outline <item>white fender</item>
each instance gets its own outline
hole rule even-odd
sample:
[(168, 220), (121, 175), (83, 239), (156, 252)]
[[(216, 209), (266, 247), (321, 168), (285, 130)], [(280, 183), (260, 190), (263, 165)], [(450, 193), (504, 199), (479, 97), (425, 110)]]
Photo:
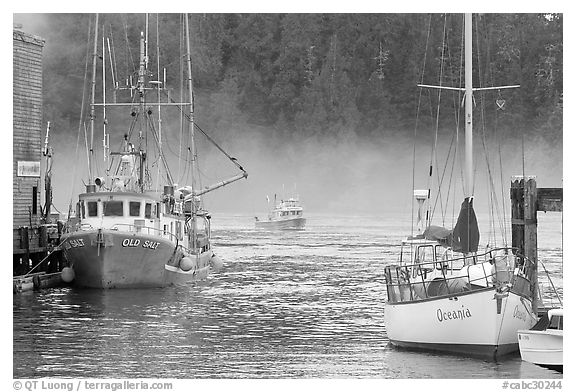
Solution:
[(65, 283), (69, 283), (73, 281), (75, 277), (75, 273), (72, 267), (64, 267), (61, 272), (61, 278)]
[(196, 264), (196, 260), (189, 256), (185, 256), (180, 260), (179, 265), (180, 269), (187, 272), (195, 268)]
[(210, 260), (211, 267), (216, 271), (220, 270), (223, 266), (223, 262), (221, 258), (220, 258), (214, 254), (213, 254)]

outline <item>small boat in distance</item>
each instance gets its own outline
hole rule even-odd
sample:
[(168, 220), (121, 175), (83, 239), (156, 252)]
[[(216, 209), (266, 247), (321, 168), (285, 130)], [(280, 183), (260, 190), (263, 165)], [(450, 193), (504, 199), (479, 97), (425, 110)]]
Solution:
[(303, 230), (305, 226), (306, 220), (303, 216), (303, 208), (298, 197), (295, 198), (291, 197), (285, 200), (281, 199), (278, 203), (276, 200), (276, 196), (275, 194), (274, 207), (268, 214), (267, 218), (262, 220), (255, 216), (255, 227), (261, 229), (286, 230)]
[(518, 341), (522, 360), (533, 363), (537, 365), (563, 373), (563, 308), (551, 309), (540, 320), (535, 326), (528, 330), (518, 330)]

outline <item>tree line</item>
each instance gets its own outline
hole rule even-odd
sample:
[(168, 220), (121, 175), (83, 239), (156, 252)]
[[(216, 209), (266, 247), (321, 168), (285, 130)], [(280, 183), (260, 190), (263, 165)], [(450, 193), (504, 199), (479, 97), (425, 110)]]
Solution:
[[(444, 14), (190, 14), (193, 74), (198, 118), (204, 128), (225, 136), (229, 128), (242, 129), (250, 128), (279, 140), (307, 137), (367, 138), (379, 135), (396, 135), (413, 131), (416, 115), (423, 124), (439, 123), (441, 128), (454, 125), (453, 108), (459, 106), (459, 97), (453, 93), (439, 93), (415, 87), (420, 83), (461, 87), (463, 83), (461, 64), (463, 54), (462, 15)], [(563, 51), (563, 16), (559, 14), (482, 14), (474, 16), (474, 86), (522, 85), (519, 89), (496, 91), (475, 96), (477, 116), (485, 116), (489, 126), (512, 137), (521, 132), (528, 134), (546, 134), (547, 139), (559, 144), (562, 139)], [(93, 14), (46, 14), (44, 65), (44, 116), (54, 124), (54, 128), (74, 133), (80, 113), (81, 93), (86, 73), (86, 57), (90, 55), (92, 43), (88, 35), (93, 26)], [(100, 30), (113, 40), (119, 71), (137, 66), (137, 35), (141, 32), (144, 14), (103, 14)], [(150, 42), (158, 40), (161, 57), (171, 63), (178, 63), (182, 41), (180, 29), (182, 18), (173, 14), (150, 15)], [(435, 108), (438, 104), (445, 109), (437, 120)], [(156, 36), (156, 21), (160, 34)]]

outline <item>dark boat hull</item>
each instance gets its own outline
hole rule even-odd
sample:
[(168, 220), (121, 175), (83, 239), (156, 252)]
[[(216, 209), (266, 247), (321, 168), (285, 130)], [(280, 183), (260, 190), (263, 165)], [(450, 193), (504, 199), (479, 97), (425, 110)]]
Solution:
[(181, 270), (178, 265), (179, 259), (176, 255), (177, 245), (171, 241), (162, 237), (143, 234), (138, 234), (113, 230), (93, 230), (75, 232), (63, 236), (62, 243), (65, 258), (74, 271), (74, 285), (92, 288), (133, 288), (162, 287), (206, 278), (210, 268), (210, 260), (213, 254), (211, 250), (192, 257), (194, 262), (192, 267), (187, 271)]

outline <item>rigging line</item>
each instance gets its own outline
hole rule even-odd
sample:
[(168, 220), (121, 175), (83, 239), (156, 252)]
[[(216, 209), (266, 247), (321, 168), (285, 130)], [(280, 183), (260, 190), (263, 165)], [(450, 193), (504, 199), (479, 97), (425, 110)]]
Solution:
[[(184, 61), (182, 56), (180, 56), (179, 65), (179, 82), (180, 98), (180, 102), (183, 102), (184, 96)], [(184, 139), (184, 114), (181, 109), (180, 122), (180, 129), (179, 148), (179, 152), (178, 156), (181, 157), (182, 155), (182, 142)], [(179, 49), (179, 53), (183, 53), (184, 31), (184, 15), (180, 14), (180, 26)], [(181, 162), (179, 159), (178, 164), (178, 177), (181, 178), (182, 172)]]
[[(414, 192), (415, 184), (416, 150), (417, 137), (417, 133), (419, 124), (419, 115), (421, 106), (423, 89), (420, 87), (418, 94), (418, 102), (416, 110), (416, 119), (414, 128), (413, 139), (413, 151), (412, 174), (412, 189)], [(421, 79), (421, 85), (424, 81), (424, 74), (426, 65), (428, 46), (429, 48), (429, 41), (431, 33), (432, 14), (429, 14), (428, 23), (428, 28), (425, 47), (424, 53), (424, 57), (422, 66)], [(414, 204), (412, 201), (411, 206), (411, 235), (415, 234), (414, 233)], [(426, 217), (426, 228), (429, 223), (428, 217)], [(428, 189), (428, 200), (430, 195), (430, 189)]]
[[(125, 55), (125, 63), (124, 61), (125, 69), (125, 74), (127, 75), (131, 73), (133, 73), (136, 68), (130, 46), (130, 42), (128, 36), (128, 32), (127, 19), (125, 14), (124, 13), (121, 17), (123, 23), (125, 39), (125, 48), (126, 46)], [(131, 62), (132, 66), (132, 70), (130, 72), (128, 66)]]
[[(110, 30), (109, 36), (110, 40), (109, 47), (109, 52), (112, 71), (115, 76), (115, 78), (116, 84), (119, 84), (118, 77), (118, 73), (116, 55), (114, 40), (112, 25), (110, 23), (109, 25), (109, 32)], [(114, 86), (114, 90), (115, 90), (117, 86), (115, 85)]]
[[(503, 218), (500, 222), (503, 242), (504, 246), (508, 246), (507, 230), (504, 228), (509, 226), (507, 223), (507, 210), (505, 202), (506, 198), (504, 190), (504, 183), (503, 172), (504, 174), (502, 159), (502, 147), (504, 139), (502, 133), (497, 132), (499, 128), (499, 112), (497, 108), (495, 108), (495, 114), (494, 133), (499, 135), (498, 137), (499, 141), (497, 142), (498, 148), (498, 157), (500, 177), (501, 202), (502, 214)], [(492, 85), (495, 85), (494, 69), (494, 65), (490, 60), (488, 69), (491, 82)], [(488, 34), (487, 57), (489, 58), (490, 54), (491, 40), (490, 41), (491, 34)], [(488, 31), (488, 25), (485, 18), (483, 19), (485, 26), (485, 31)]]
[[(151, 113), (146, 112), (147, 114), (147, 118), (150, 131), (150, 132), (154, 138), (158, 147), (160, 147), (159, 140), (159, 136), (156, 132), (153, 121)], [(166, 173), (168, 182), (171, 184), (173, 183), (173, 178), (171, 173), (167, 162), (162, 154), (162, 152), (160, 149), (159, 158), (163, 163)]]
[[(222, 147), (199, 126), (194, 122), (194, 128), (198, 130), (222, 153), (235, 165), (242, 171), (245, 171), (243, 167), (238, 163), (237, 159), (228, 154)], [(191, 121), (190, 116), (185, 113), (180, 106), (177, 106), (178, 109), (188, 121)], [(168, 97), (171, 102), (176, 103), (172, 98)]]
[[(88, 74), (89, 57), (90, 49), (89, 45), (87, 45), (87, 50), (85, 58), (86, 60), (85, 65), (85, 69), (83, 81), (81, 109), (80, 117), (78, 127), (77, 140), (75, 152), (74, 156), (77, 160), (80, 141), (80, 137), (83, 125), (84, 116), (86, 94), (86, 89)], [(76, 177), (76, 173), (77, 165), (74, 165), (73, 172), (73, 181), (71, 181), (70, 198), (68, 216), (70, 218), (73, 196), (74, 198), (74, 186)], [(87, 42), (89, 42), (91, 34), (92, 26), (92, 21), (90, 17), (89, 19), (88, 33)]]
[[(490, 162), (489, 151), (487, 144), (486, 127), (486, 115), (485, 110), (486, 106), (484, 94), (480, 94), (480, 109), (482, 124), (482, 142), (488, 174), (488, 193), (490, 217), (490, 226), (493, 232), (494, 242), (496, 238), (495, 222), (498, 220), (494, 216), (500, 217), (499, 204), (495, 202), (497, 201), (493, 172)], [(476, 23), (477, 53), (478, 67), (480, 71), (480, 51), (479, 36), (478, 21), (476, 18)], [(479, 71), (480, 85), (485, 85), (482, 80), (482, 73)]]
[[(492, 169), (490, 163), (490, 158), (488, 154), (489, 151), (486, 140), (486, 106), (484, 94), (481, 94), (481, 105), (482, 127), (482, 134), (483, 146), (485, 151), (486, 163), (489, 175), (488, 182), (488, 193), (490, 217), (489, 223), (492, 233), (489, 234), (489, 240), (492, 235), (495, 244), (496, 242), (496, 224), (497, 220), (494, 215), (499, 216), (497, 197), (495, 190), (496, 189), (493, 175), (492, 174)], [(478, 18), (476, 19), (477, 41), (477, 52), (478, 64), (480, 64), (480, 49), (479, 36), (480, 36), (478, 24)], [(490, 74), (489, 57), (489, 43), (486, 46), (486, 57), (488, 60), (488, 74)], [(482, 88), (482, 78), (483, 73), (479, 73)], [(488, 83), (483, 84), (485, 87)], [(483, 31), (488, 30), (484, 28)], [(485, 22), (484, 27), (486, 27)]]
[[(434, 177), (433, 178), (434, 167), (437, 163), (437, 155), (439, 127), (440, 110), (442, 93), (442, 89), (438, 89), (438, 97), (436, 109), (436, 115), (434, 137), (430, 160), (429, 177), (429, 185), (432, 184)], [(439, 84), (441, 88), (443, 84), (444, 68), (446, 44), (447, 13), (444, 18), (442, 46), (439, 75)], [(436, 169), (435, 175), (438, 182), (438, 192), (435, 200), (440, 200), (440, 213), (443, 218), (444, 214), (442, 202), (442, 193), (440, 180)], [(433, 217), (434, 212), (429, 204), (430, 217)]]
[[(130, 125), (127, 137), (128, 142), (131, 138), (136, 127), (135, 126), (138, 121), (139, 113), (137, 112), (132, 121)], [(114, 159), (111, 159), (110, 165), (108, 170), (107, 173), (111, 170), (114, 163)], [(119, 168), (120, 164), (116, 166), (116, 170), (113, 175), (117, 175), (120, 167)], [(123, 137), (121, 144), (122, 145), (123, 144), (125, 139)]]
[[(481, 138), (488, 175), (487, 181), (488, 183), (487, 192), (489, 207), (489, 225), (491, 229), (491, 233), (489, 235), (489, 243), (492, 236), (495, 232), (494, 227), (494, 196), (493, 191), (495, 188), (493, 183), (493, 179), (488, 148), (486, 138), (486, 128), (485, 105), (485, 99), (484, 94), (480, 93), (479, 98), (480, 102), (481, 134)], [(475, 19), (476, 37), (476, 54), (478, 66), (478, 76), (481, 88), (486, 85), (483, 81), (481, 66), (479, 34), (478, 22), (478, 18)]]
[[(163, 140), (162, 127), (161, 104), (160, 106), (161, 99), (160, 84), (158, 84), (157, 91), (157, 100), (159, 103), (157, 108), (158, 112), (158, 133), (159, 145), (158, 147), (160, 156), (163, 157)], [(160, 44), (159, 21), (159, 15), (157, 12), (156, 17), (156, 43), (157, 41), (156, 50), (157, 76), (159, 82), (161, 78), (160, 75)], [(157, 176), (156, 183), (158, 187), (160, 183), (160, 164), (157, 167)], [(161, 87), (166, 88), (166, 85)]]

